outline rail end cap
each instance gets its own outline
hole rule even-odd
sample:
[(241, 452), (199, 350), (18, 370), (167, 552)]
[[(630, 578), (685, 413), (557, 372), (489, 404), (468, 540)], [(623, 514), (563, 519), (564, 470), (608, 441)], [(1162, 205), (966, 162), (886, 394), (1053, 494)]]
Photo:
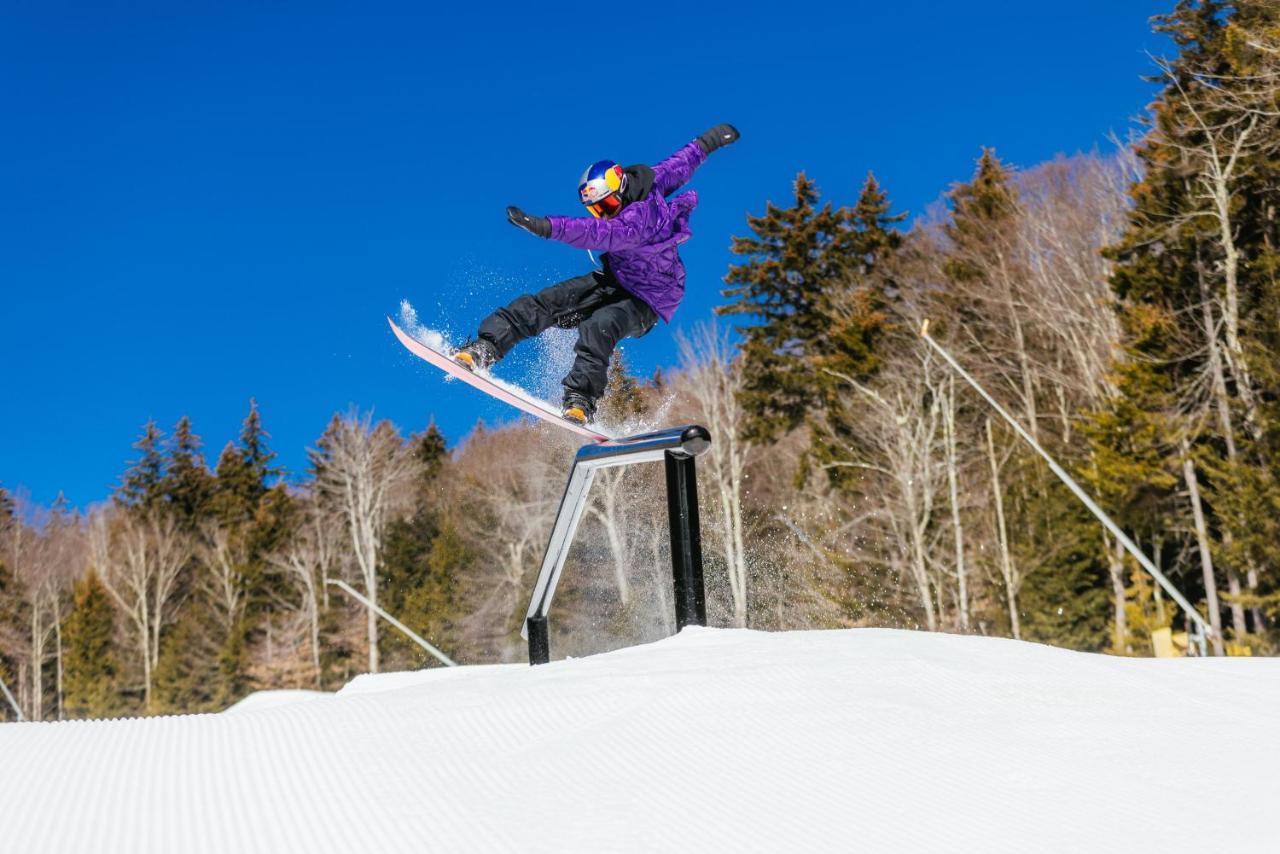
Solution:
[(708, 429), (699, 425), (691, 425), (682, 430), (680, 442), (680, 450), (686, 457), (695, 457), (707, 451), (711, 444), (711, 438)]

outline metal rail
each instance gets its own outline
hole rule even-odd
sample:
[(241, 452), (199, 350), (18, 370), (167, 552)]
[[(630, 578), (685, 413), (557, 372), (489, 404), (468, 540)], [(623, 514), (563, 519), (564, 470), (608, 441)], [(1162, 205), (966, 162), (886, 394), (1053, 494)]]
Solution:
[(547, 659), (546, 619), (574, 536), (586, 507), (588, 494), (596, 472), (601, 469), (664, 460), (667, 468), (667, 490), (672, 539), (673, 576), (676, 587), (677, 626), (705, 623), (705, 600), (703, 591), (700, 537), (698, 522), (694, 459), (710, 447), (710, 435), (703, 426), (690, 425), (582, 446), (577, 452), (559, 508), (526, 615), (522, 636), (530, 642), (530, 663), (544, 663)]

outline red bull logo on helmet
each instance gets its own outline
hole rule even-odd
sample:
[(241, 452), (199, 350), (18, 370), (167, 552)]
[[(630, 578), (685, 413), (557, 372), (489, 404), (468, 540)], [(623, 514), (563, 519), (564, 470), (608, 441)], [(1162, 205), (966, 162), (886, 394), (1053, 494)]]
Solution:
[(622, 202), (618, 195), (625, 182), (625, 175), (621, 166), (611, 161), (605, 160), (591, 165), (582, 175), (579, 186), (580, 201), (585, 205), (593, 216), (600, 217), (612, 216), (622, 208)]

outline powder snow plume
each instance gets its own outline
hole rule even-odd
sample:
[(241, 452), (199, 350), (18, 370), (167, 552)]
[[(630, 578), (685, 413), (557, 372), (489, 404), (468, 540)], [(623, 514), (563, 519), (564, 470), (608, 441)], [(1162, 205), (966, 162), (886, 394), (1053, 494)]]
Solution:
[(442, 353), (450, 353), (454, 348), (442, 333), (421, 324), (416, 310), (406, 298), (400, 302), (399, 314), (400, 326), (410, 335), (432, 349)]

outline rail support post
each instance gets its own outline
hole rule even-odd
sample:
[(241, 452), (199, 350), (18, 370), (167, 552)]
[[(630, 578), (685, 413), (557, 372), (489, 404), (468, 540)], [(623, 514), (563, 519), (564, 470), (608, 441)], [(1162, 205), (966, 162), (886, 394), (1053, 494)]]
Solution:
[(550, 662), (550, 654), (547, 617), (543, 615), (538, 616), (531, 616), (526, 619), (526, 627), (528, 638), (529, 661), (531, 665), (546, 664)]
[(706, 607), (695, 465), (695, 457), (681, 453), (666, 451), (665, 462), (674, 589), (675, 613), (677, 631), (688, 625), (706, 626)]

